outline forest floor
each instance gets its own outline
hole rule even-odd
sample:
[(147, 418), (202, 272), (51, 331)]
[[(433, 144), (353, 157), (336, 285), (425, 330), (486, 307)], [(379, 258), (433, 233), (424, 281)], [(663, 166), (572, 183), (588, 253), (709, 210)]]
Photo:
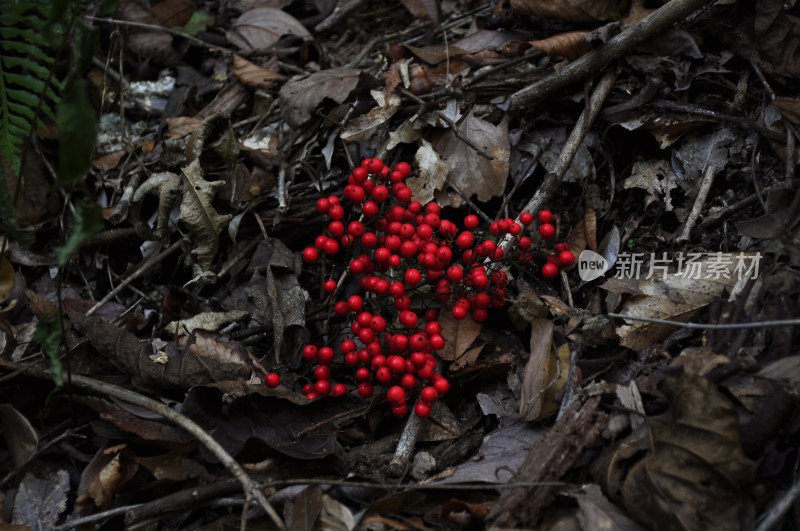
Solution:
[[(485, 529), (800, 529), (800, 353), (796, 350), (800, 309), (800, 190), (795, 172), (800, 154), (800, 7), (795, 2), (669, 1), (499, 0), (301, 1), (285, 0), (120, 0), (116, 13), (84, 13), (83, 23), (99, 29), (99, 42), (86, 77), (99, 122), (91, 171), (77, 185), (58, 189), (53, 138), (39, 132), (16, 198), (18, 219), (34, 243), (6, 242), (0, 271), (2, 345), (0, 394), (2, 529)], [(91, 235), (81, 205), (95, 205), (101, 214)]]

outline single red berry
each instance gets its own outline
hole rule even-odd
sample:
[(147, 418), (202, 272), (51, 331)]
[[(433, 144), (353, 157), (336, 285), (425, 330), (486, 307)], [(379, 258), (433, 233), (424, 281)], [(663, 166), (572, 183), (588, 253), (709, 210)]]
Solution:
[(406, 403), (406, 394), (403, 388), (399, 386), (393, 386), (389, 388), (386, 394), (387, 401), (394, 406), (398, 406)]
[(306, 383), (302, 388), (302, 392), (306, 394), (314, 392), (314, 385), (310, 383)]
[(348, 308), (352, 311), (360, 311), (363, 306), (363, 300), (361, 296), (357, 295), (351, 295), (347, 300), (347, 304)]
[(548, 279), (552, 279), (557, 277), (559, 273), (559, 269), (557, 265), (548, 262), (542, 266), (541, 271), (543, 277)]
[(418, 417), (422, 418), (426, 418), (430, 415), (431, 411), (431, 405), (423, 401), (418, 401), (415, 405), (415, 413)]
[(463, 231), (463, 232), (459, 234), (456, 240), (456, 245), (461, 249), (468, 249), (472, 247), (474, 243), (474, 236), (472, 232), (467, 231)]
[(337, 285), (336, 281), (332, 279), (328, 279), (323, 283), (322, 287), (325, 292), (330, 293), (336, 290)]
[(399, 320), (402, 325), (407, 328), (413, 328), (417, 325), (418, 321), (418, 317), (415, 312), (409, 310), (405, 310), (400, 312), (399, 316)]
[(426, 361), (425, 352), (413, 352), (409, 358), (414, 366), (420, 368), (424, 367)]
[(344, 317), (348, 314), (349, 310), (346, 301), (337, 301), (334, 306), (334, 313), (339, 317)]
[(430, 345), (433, 350), (440, 350), (445, 347), (446, 342), (444, 338), (439, 334), (434, 334), (429, 337), (428, 341)]
[(410, 268), (405, 271), (404, 276), (404, 280), (407, 286), (413, 286), (417, 284), (421, 281), (421, 274), (419, 270), (415, 268)]
[(323, 251), (324, 253), (332, 256), (338, 253), (340, 249), (340, 245), (335, 239), (329, 238), (325, 243), (323, 247)]
[(366, 382), (358, 384), (357, 391), (360, 396), (364, 398), (368, 398), (372, 396), (373, 392), (373, 386)]
[(396, 183), (392, 189), (392, 193), (397, 200), (402, 203), (406, 203), (410, 201), (413, 195), (411, 189), (405, 185), (401, 183)]
[(307, 263), (312, 263), (316, 262), (319, 258), (319, 252), (313, 247), (308, 247), (303, 250), (302, 255), (303, 260)]
[(314, 376), (317, 380), (326, 380), (330, 379), (331, 372), (329, 366), (320, 365), (315, 367), (313, 372)]
[(412, 389), (416, 387), (417, 381), (413, 374), (407, 373), (401, 377), (400, 384), (403, 388), (408, 389)]
[(318, 355), (318, 348), (314, 345), (309, 344), (304, 347), (302, 353), (303, 358), (308, 361), (311, 361), (316, 359)]
[(363, 247), (367, 249), (371, 249), (377, 246), (378, 240), (377, 235), (372, 232), (365, 232), (361, 238), (361, 243)]
[(543, 238), (548, 239), (554, 237), (556, 233), (555, 227), (549, 223), (545, 223), (539, 226), (539, 233)]
[(318, 395), (323, 396), (330, 394), (331, 390), (331, 383), (327, 380), (318, 380), (314, 385), (315, 391)]
[(306, 393), (306, 398), (309, 400), (313, 400), (319, 398), (320, 395), (317, 393), (313, 391), (312, 392)]
[(486, 309), (476, 308), (471, 312), (471, 316), (474, 321), (478, 323), (481, 323), (486, 321), (488, 317), (488, 313)]
[(471, 214), (465, 217), (463, 223), (464, 227), (471, 230), (476, 228), (480, 225), (480, 221), (477, 215)]
[(468, 305), (461, 305), (457, 304), (453, 306), (451, 311), (453, 318), (457, 320), (461, 320), (465, 319), (469, 311)]
[(405, 177), (409, 175), (411, 175), (410, 174), (412, 170), (411, 166), (407, 163), (405, 162), (400, 162), (396, 164), (394, 169), (399, 172)]
[(371, 374), (370, 370), (364, 367), (357, 369), (355, 376), (356, 381), (361, 382), (366, 382), (370, 380)]
[(524, 225), (530, 225), (533, 221), (534, 217), (533, 216), (530, 212), (524, 212), (520, 213), (519, 218), (520, 222)]
[(330, 201), (326, 198), (321, 198), (316, 201), (316, 211), (321, 214), (326, 214), (331, 206)]
[(563, 250), (565, 251), (560, 252), (558, 256), (558, 260), (562, 267), (567, 268), (571, 267), (575, 262), (575, 256), (572, 252), (568, 250)]
[(391, 409), (393, 416), (398, 417), (405, 417), (408, 413), (408, 407), (405, 403), (401, 405), (397, 406), (392, 406)]
[(443, 395), (447, 393), (450, 387), (449, 381), (445, 378), (440, 376), (440, 377), (435, 379), (433, 383), (434, 388), (435, 388), (439, 395)]
[(344, 395), (348, 393), (348, 390), (346, 385), (340, 383), (334, 384), (331, 389), (331, 395), (335, 397)]
[(334, 361), (335, 353), (333, 349), (329, 347), (323, 347), (319, 349), (317, 357), (317, 361), (322, 365), (329, 365)]
[(392, 373), (389, 368), (384, 366), (379, 368), (375, 372), (375, 377), (378, 382), (382, 384), (388, 384), (392, 379)]
[(439, 397), (438, 391), (432, 386), (427, 386), (421, 390), (420, 394), (420, 398), (426, 402), (432, 403), (432, 402), (436, 401)]
[(551, 211), (546, 209), (539, 211), (539, 212), (537, 216), (538, 221), (541, 223), (549, 223), (553, 220), (553, 215)]
[(366, 181), (368, 177), (368, 173), (366, 168), (361, 167), (357, 167), (352, 171), (352, 175), (355, 181), (360, 184)]
[(264, 380), (265, 385), (270, 388), (275, 388), (280, 385), (281, 381), (279, 374), (274, 372), (270, 372), (265, 375)]

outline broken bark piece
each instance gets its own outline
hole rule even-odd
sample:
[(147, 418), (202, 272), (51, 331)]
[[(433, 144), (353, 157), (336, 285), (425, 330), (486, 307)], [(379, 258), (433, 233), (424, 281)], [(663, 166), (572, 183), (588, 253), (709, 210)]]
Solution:
[(492, 529), (530, 527), (535, 525), (543, 510), (550, 504), (559, 486), (554, 483), (559, 481), (582, 455), (587, 448), (593, 445), (607, 425), (608, 415), (599, 408), (601, 397), (594, 396), (579, 400), (575, 400), (569, 409), (544, 437), (539, 440), (531, 449), (524, 462), (515, 475), (512, 482), (543, 483), (536, 486), (518, 488), (506, 491), (500, 498), (487, 519)]

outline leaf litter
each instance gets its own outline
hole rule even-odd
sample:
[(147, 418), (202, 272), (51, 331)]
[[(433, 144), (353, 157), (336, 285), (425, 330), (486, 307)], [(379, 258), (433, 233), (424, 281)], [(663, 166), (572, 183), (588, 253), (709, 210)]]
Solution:
[[(236, 510), (188, 499), (169, 508), (160, 504), (199, 490), (213, 494), (229, 472), (203, 442), (161, 415), (94, 392), (57, 388), (26, 364), (40, 361), (43, 349), (32, 337), (39, 321), (53, 322), (65, 374), (93, 378), (155, 399), (195, 422), (270, 492), (287, 526), (298, 529), (543, 527), (568, 524), (575, 529), (749, 529), (770, 518), (787, 530), (796, 519), (797, 474), (787, 465), (797, 457), (797, 324), (741, 330), (690, 328), (638, 319), (725, 324), (793, 319), (797, 315), (798, 163), (798, 5), (768, 0), (747, 16), (735, 4), (676, 0), (657, 7), (646, 3), (516, 0), (489, 4), (413, 1), (381, 6), (368, 2), (164, 2), (122, 2), (112, 19), (92, 18), (103, 36), (87, 78), (104, 112), (91, 174), (65, 194), (45, 184), (57, 178), (45, 123), (24, 166), (26, 187), (12, 188), (22, 229), (35, 237), (27, 248), (6, 235), (2, 263), (2, 410), (5, 525), (54, 528), (94, 516), (103, 528), (121, 528), (148, 514), (157, 527), (239, 527), (245, 496), (226, 485), (219, 496)], [(532, 270), (509, 279), (514, 295), (513, 311), (493, 310), (483, 324), (441, 315), (442, 368), (453, 386), (415, 437), (413, 471), (398, 480), (387, 473), (405, 424), (388, 416), (383, 396), (307, 399), (301, 388), (311, 380), (299, 350), (308, 341), (338, 342), (319, 293), (319, 279), (333, 273), (304, 266), (299, 253), (323, 227), (314, 200), (340, 190), (353, 164), (367, 156), (414, 163), (408, 185), (419, 202), (439, 201), (444, 217), (458, 222), (467, 214), (514, 218), (531, 199), (554, 212), (556, 232), (574, 254), (605, 261), (588, 281), (577, 266), (551, 282), (537, 275), (548, 253), (534, 252)], [(615, 85), (577, 146), (569, 146), (571, 132), (595, 89), (589, 74), (529, 108), (508, 110), (511, 95), (557, 80), (581, 60), (590, 64), (611, 39), (640, 29), (640, 21), (692, 3), (695, 13), (658, 37), (624, 49)], [(103, 208), (98, 235), (66, 221), (81, 202)], [(676, 257), (690, 255), (711, 277), (680, 274)], [(83, 246), (59, 269), (55, 252), (70, 236)], [(759, 256), (754, 278), (742, 278), (736, 263)], [(283, 384), (273, 390), (262, 384), (265, 372), (277, 372)], [(700, 194), (709, 166), (717, 170), (709, 194)], [(351, 295), (358, 280), (333, 277)], [(637, 275), (628, 275), (631, 255), (642, 258)], [(61, 262), (78, 246), (61, 247)], [(249, 523), (264, 517), (252, 507)], [(561, 154), (575, 150), (563, 169)]]

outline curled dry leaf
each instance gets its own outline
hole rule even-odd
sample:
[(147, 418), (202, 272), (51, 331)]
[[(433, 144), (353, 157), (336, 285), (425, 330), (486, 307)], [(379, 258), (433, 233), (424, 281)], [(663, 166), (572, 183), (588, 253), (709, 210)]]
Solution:
[(218, 189), (225, 185), (223, 181), (208, 181), (203, 178), (203, 171), (197, 158), (181, 171), (184, 179), (183, 199), (181, 203), (179, 220), (188, 228), (193, 238), (193, 247), (191, 254), (197, 258), (193, 268), (196, 276), (209, 274), (212, 262), (217, 252), (219, 244), (219, 236), (232, 216), (218, 214), (212, 203)]
[(228, 324), (248, 318), (250, 314), (246, 311), (240, 310), (231, 310), (223, 312), (203, 312), (190, 318), (171, 322), (165, 326), (164, 331), (171, 336), (183, 334), (191, 333), (198, 329), (212, 332), (217, 331)]
[(334, 68), (325, 70), (306, 76), (295, 76), (283, 85), (279, 93), (282, 115), (291, 125), (297, 127), (309, 120), (317, 107), (325, 98), (329, 98), (338, 103), (344, 102), (352, 90), (357, 86), (361, 70), (349, 68)]
[(281, 36), (289, 34), (298, 36), (307, 39), (311, 38), (310, 33), (299, 21), (287, 13), (278, 9), (267, 7), (261, 7), (249, 10), (233, 21), (231, 31), (227, 33), (228, 40), (243, 51), (249, 51), (268, 48), (277, 42)]
[(511, 0), (511, 9), (520, 14), (550, 19), (555, 19), (566, 22), (590, 22), (607, 20), (622, 13), (622, 9), (626, 7), (628, 2), (623, 0)]
[(480, 334), (481, 328), (481, 324), (476, 322), (470, 318), (459, 320), (454, 319), (449, 312), (442, 312), (439, 319), (441, 327), (441, 335), (445, 339), (446, 343), (443, 349), (438, 352), (439, 357), (446, 361), (453, 361), (459, 357), (467, 351)]
[(552, 58), (565, 58), (569, 60), (574, 60), (591, 50), (591, 45), (587, 38), (591, 33), (587, 31), (570, 31), (551, 36), (545, 39), (529, 41), (529, 44)]
[(740, 529), (739, 513), (742, 503), (742, 490), (753, 478), (754, 464), (746, 458), (739, 442), (738, 416), (734, 405), (706, 378), (683, 375), (665, 379), (659, 387), (671, 405), (665, 414), (648, 419), (639, 429), (613, 447), (595, 464), (594, 473), (605, 490), (613, 497), (620, 497), (631, 516), (643, 523), (659, 522), (659, 529), (689, 531), (711, 529)]
[(638, 188), (646, 191), (645, 207), (658, 200), (663, 200), (665, 211), (672, 211), (674, 207), (671, 196), (671, 191), (677, 187), (677, 177), (670, 164), (665, 160), (659, 159), (644, 161), (638, 161), (634, 162), (631, 174), (623, 183), (624, 189)]
[(238, 55), (234, 55), (232, 74), (244, 85), (252, 88), (266, 90), (273, 89), (278, 83), (287, 79), (282, 74), (265, 69), (249, 61)]
[(146, 181), (139, 186), (134, 194), (133, 201), (137, 203), (141, 202), (147, 194), (157, 194), (159, 199), (159, 205), (157, 217), (156, 227), (152, 234), (157, 238), (161, 240), (166, 239), (169, 235), (169, 227), (170, 213), (178, 197), (180, 188), (180, 177), (176, 174), (169, 172), (152, 174)]
[(19, 468), (26, 464), (36, 453), (38, 446), (39, 439), (35, 430), (28, 420), (11, 404), (0, 404), (0, 428), (6, 443), (6, 447), (11, 456), (15, 468)]
[[(497, 126), (477, 116), (477, 109), (473, 107), (457, 126), (460, 136), (469, 140), (484, 153), (479, 154), (452, 131), (448, 130), (438, 135), (432, 144), (443, 159), (447, 160), (450, 165), (448, 179), (468, 197), (476, 195), (479, 201), (487, 201), (501, 194), (505, 187), (509, 171), (510, 146), (508, 134), (508, 118), (504, 117)], [(461, 206), (463, 200), (456, 194), (442, 192), (437, 195), (437, 199), (442, 205)], [(483, 154), (490, 156), (492, 160), (485, 158)]]

